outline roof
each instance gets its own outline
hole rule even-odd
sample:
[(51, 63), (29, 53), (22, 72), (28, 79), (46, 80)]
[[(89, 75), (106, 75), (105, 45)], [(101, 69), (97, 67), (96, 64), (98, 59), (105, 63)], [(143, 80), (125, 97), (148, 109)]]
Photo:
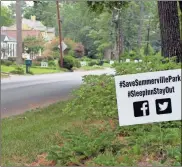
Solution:
[(7, 35), (2, 34), (4, 35), (1, 34), (1, 42), (3, 42), (6, 36)]
[[(22, 30), (22, 38), (24, 39), (29, 36), (34, 37), (39, 37), (41, 34), (41, 32), (37, 30)], [(2, 30), (1, 32), (12, 39), (12, 40), (15, 39), (16, 41), (17, 38), (16, 33), (17, 35), (16, 30)]]
[(22, 20), (22, 24), (26, 24), (27, 25), (31, 28), (35, 29), (36, 30), (45, 31), (46, 29), (46, 28), (41, 22), (36, 20), (34, 21), (30, 19), (27, 19), (23, 18)]
[(49, 27), (47, 27), (47, 32), (50, 32), (55, 33), (55, 28)]

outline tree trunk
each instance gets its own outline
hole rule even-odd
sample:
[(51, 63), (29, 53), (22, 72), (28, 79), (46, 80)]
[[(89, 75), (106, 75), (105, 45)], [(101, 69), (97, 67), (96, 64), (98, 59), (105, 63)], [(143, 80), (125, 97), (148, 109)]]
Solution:
[(22, 64), (23, 63), (22, 56), (22, 21), (21, 2), (20, 0), (16, 0), (16, 29), (17, 43), (17, 47), (16, 52), (17, 50), (16, 57), (17, 55), (16, 59), (16, 63), (18, 64)]
[(180, 14), (181, 19), (180, 17), (181, 20), (181, 49), (182, 47), (182, 1), (179, 1), (179, 5), (181, 13)]
[(178, 57), (178, 61), (181, 61), (182, 53), (180, 42), (180, 27), (178, 15), (177, 1), (158, 1), (158, 9), (160, 22), (161, 38), (162, 56), (167, 57), (177, 56)]

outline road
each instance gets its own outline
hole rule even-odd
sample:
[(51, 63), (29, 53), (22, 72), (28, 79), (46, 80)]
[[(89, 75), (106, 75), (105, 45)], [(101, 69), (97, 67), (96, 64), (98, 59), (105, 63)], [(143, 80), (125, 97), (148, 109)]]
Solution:
[(99, 70), (80, 72), (71, 72), (51, 74), (40, 75), (30, 76), (12, 76), (9, 78), (5, 78), (1, 80), (1, 118), (8, 117), (14, 115), (20, 114), (26, 111), (51, 104), (58, 101), (68, 99), (70, 94), (72, 90), (78, 88), (82, 83), (82, 78), (84, 75), (88, 75), (92, 74), (96, 75), (105, 74), (114, 74), (114, 70), (110, 69), (104, 70)]

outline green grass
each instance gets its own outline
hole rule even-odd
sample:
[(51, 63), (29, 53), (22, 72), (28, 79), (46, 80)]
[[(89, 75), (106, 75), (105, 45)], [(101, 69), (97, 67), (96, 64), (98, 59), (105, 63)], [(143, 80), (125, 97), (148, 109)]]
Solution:
[(89, 71), (89, 70), (93, 70), (104, 69), (106, 67), (102, 66), (99, 66), (95, 65), (97, 66), (84, 66), (79, 68), (79, 69)]
[(55, 104), (43, 109), (37, 109), (36, 112), (28, 112), (22, 115), (8, 118), (2, 120), (2, 148), (1, 152), (2, 158), (2, 164), (11, 166), (22, 165), (22, 166), (26, 163), (30, 163), (35, 159), (38, 154), (41, 154), (41, 152), (45, 152), (45, 150), (50, 148), (53, 144), (57, 144), (60, 142), (60, 138), (59, 134), (64, 130), (72, 127), (72, 122), (76, 121), (80, 121), (82, 119), (78, 113), (76, 117), (71, 117), (66, 114), (62, 114), (61, 108), (64, 108), (64, 102)]
[[(62, 111), (68, 103), (66, 102), (60, 102), (42, 109), (38, 109), (34, 111), (26, 113), (22, 115), (8, 118), (2, 120), (2, 148), (1, 152), (2, 158), (2, 165), (7, 166), (22, 166), (26, 164), (30, 164), (37, 160), (37, 156), (43, 153), (49, 153), (49, 158), (52, 160), (57, 160), (58, 165), (71, 165), (75, 166), (81, 164), (85, 166), (89, 165), (94, 166), (102, 165), (107, 166), (126, 166), (137, 165), (142, 162), (143, 163), (159, 165), (163, 164), (168, 165), (179, 165), (180, 161), (181, 153), (180, 154), (181, 143), (180, 139), (181, 131), (179, 127), (180, 122), (175, 122), (172, 124), (162, 124), (162, 133), (159, 124), (130, 126), (126, 127), (118, 127), (118, 120), (113, 120), (109, 117), (103, 117), (102, 119), (98, 119), (90, 117), (86, 119), (85, 114), (81, 111), (73, 111), (75, 112), (70, 114)], [(161, 149), (163, 149), (164, 155), (160, 155)]]
[[(34, 73), (32, 74), (42, 74), (55, 73), (62, 72), (65, 70), (63, 69), (56, 69), (46, 68), (36, 67), (32, 67), (31, 66), (30, 71)], [(1, 65), (1, 71), (4, 72), (10, 72), (14, 70), (15, 70), (15, 66), (7, 66)], [(25, 67), (24, 65), (24, 70), (26, 70)]]
[(4, 72), (9, 72), (15, 69), (15, 67), (13, 66), (9, 66), (1, 65), (1, 71)]

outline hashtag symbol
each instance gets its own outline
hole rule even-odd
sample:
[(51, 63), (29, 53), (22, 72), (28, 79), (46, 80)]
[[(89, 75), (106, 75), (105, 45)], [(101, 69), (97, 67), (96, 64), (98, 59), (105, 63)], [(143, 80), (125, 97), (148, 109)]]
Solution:
[(128, 91), (128, 97), (132, 96), (131, 95), (131, 91)]
[(120, 88), (122, 88), (122, 83), (121, 80), (119, 86), (120, 84)]

